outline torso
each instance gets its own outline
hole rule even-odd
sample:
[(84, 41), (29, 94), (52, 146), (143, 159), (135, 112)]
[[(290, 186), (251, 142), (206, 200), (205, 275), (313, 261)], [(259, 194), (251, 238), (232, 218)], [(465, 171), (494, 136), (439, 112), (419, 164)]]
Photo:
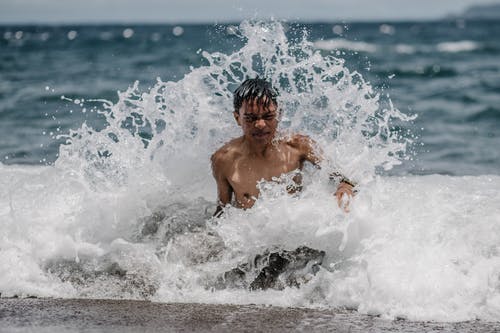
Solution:
[[(242, 208), (248, 208), (252, 206), (259, 193), (257, 186), (258, 182), (262, 180), (270, 181), (274, 178), (298, 169), (302, 169), (304, 163), (307, 158), (307, 153), (301, 143), (304, 139), (302, 136), (280, 140), (267, 149), (264, 156), (258, 156), (245, 153), (243, 142), (243, 137), (233, 140), (217, 151), (215, 156), (219, 158), (223, 158), (223, 175), (229, 184), (233, 193), (234, 200), (233, 205)], [(300, 178), (295, 176), (294, 180), (299, 184)]]

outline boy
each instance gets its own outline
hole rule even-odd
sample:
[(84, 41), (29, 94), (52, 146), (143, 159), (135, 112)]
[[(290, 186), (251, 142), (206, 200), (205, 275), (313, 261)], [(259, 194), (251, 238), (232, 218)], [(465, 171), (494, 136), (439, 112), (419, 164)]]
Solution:
[[(318, 166), (321, 158), (314, 150), (314, 142), (305, 135), (296, 134), (288, 138), (280, 138), (277, 134), (277, 128), (279, 120), (279, 114), (277, 102), (277, 93), (268, 81), (258, 78), (245, 80), (234, 93), (234, 118), (243, 131), (243, 135), (227, 143), (215, 152), (211, 158), (213, 174), (217, 183), (218, 199), (218, 205), (214, 215), (219, 217), (224, 206), (229, 203), (239, 208), (251, 208), (259, 194), (257, 183), (263, 179), (270, 182), (271, 179), (298, 169), (301, 170), (306, 161)], [(335, 193), (339, 206), (342, 206), (342, 198), (345, 194), (348, 198), (352, 197), (354, 184), (341, 175), (334, 173), (333, 176), (341, 178), (340, 183)], [(295, 180), (299, 185), (300, 180), (297, 176)], [(343, 207), (347, 212), (347, 206)]]

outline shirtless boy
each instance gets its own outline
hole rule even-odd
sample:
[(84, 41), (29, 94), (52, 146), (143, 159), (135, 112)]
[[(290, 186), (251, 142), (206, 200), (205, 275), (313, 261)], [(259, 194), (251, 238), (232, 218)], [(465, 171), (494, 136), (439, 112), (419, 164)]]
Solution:
[[(280, 138), (277, 132), (279, 117), (276, 92), (270, 83), (260, 78), (245, 80), (234, 93), (234, 118), (243, 131), (243, 135), (228, 142), (214, 153), (211, 158), (213, 174), (217, 183), (218, 199), (218, 205), (214, 216), (219, 216), (224, 208), (228, 203), (240, 208), (251, 208), (259, 194), (257, 183), (263, 179), (269, 181), (281, 175), (298, 169), (301, 170), (306, 161), (318, 166), (322, 158), (315, 151), (313, 141), (306, 136), (298, 134), (285, 138)], [(353, 183), (341, 176), (342, 178), (335, 194), (340, 207), (342, 203), (342, 198), (345, 194), (349, 199), (353, 194)], [(300, 183), (300, 178), (295, 180)]]

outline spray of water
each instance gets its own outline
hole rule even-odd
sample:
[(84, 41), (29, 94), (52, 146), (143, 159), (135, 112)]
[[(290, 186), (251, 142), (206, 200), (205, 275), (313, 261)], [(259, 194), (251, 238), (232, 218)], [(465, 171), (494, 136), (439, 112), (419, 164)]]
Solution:
[[(406, 179), (382, 177), (376, 174), (402, 162), (411, 139), (394, 130), (394, 124), (412, 120), (388, 103), (382, 104), (379, 96), (360, 74), (347, 68), (343, 60), (316, 50), (308, 38), (290, 42), (281, 23), (244, 22), (233, 32), (245, 40), (244, 47), (231, 54), (202, 52), (208, 65), (194, 69), (178, 82), (159, 81), (149, 90), (141, 93), (137, 83), (120, 94), (117, 104), (105, 102), (99, 112), (105, 123), (97, 130), (86, 124), (66, 136), (54, 166), (41, 168), (0, 167), (0, 182), (3, 186), (0, 213), (4, 225), (2, 233), (0, 288), (2, 296), (25, 295), (72, 297), (144, 298), (166, 302), (187, 301), (218, 303), (268, 303), (287, 306), (352, 307), (362, 312), (422, 319), (454, 320), (496, 316), (500, 313), (498, 238), (500, 234), (499, 211), (492, 202), (500, 197), (498, 177), (475, 179), (476, 194), (490, 213), (480, 218), (483, 210), (464, 200), (460, 185), (454, 180), (420, 177)], [(266, 77), (280, 91), (279, 106), (282, 111), (280, 129), (283, 133), (300, 132), (313, 138), (321, 148), (325, 157), (323, 169), (306, 168), (304, 172), (304, 191), (290, 196), (285, 189), (292, 175), (283, 175), (279, 181), (259, 184), (262, 193), (251, 210), (227, 208), (222, 219), (211, 219), (215, 201), (215, 187), (209, 164), (210, 155), (223, 143), (241, 134), (232, 117), (232, 92), (246, 77)], [(301, 246), (326, 251), (322, 267), (299, 288), (287, 287), (283, 290), (251, 291), (226, 285), (220, 278), (221, 274), (253, 259), (257, 254), (276, 249), (293, 250)], [(338, 208), (331, 194), (335, 190), (327, 182), (327, 173), (335, 169), (360, 182), (361, 191), (352, 204), (352, 212), (347, 214)], [(429, 196), (429, 187), (439, 183), (440, 196)], [(480, 246), (468, 236), (471, 232), (484, 242)], [(465, 208), (470, 218), (460, 217)], [(457, 295), (457, 286), (466, 285)]]

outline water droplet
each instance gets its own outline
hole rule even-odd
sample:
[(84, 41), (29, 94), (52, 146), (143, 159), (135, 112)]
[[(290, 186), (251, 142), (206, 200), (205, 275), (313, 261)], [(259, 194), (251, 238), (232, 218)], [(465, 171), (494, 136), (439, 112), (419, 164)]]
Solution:
[(40, 34), (40, 40), (45, 41), (47, 41), (49, 39), (50, 35), (48, 32), (44, 32)]
[(67, 35), (68, 40), (74, 40), (77, 36), (78, 35), (77, 31), (73, 30), (72, 30), (68, 32)]
[(334, 25), (332, 29), (333, 33), (337, 34), (338, 35), (342, 35), (344, 31), (344, 30), (343, 26), (339, 25)]
[(393, 35), (395, 32), (395, 27), (387, 24), (382, 24), (381, 26), (380, 24), (379, 30), (382, 34)]
[(132, 37), (134, 34), (134, 30), (130, 28), (125, 28), (127, 29), (124, 29), (122, 33), (123, 37), (127, 39)]
[(184, 29), (180, 26), (175, 26), (172, 31), (173, 35), (179, 37), (177, 36), (181, 36), (184, 32)]
[(226, 30), (227, 34), (232, 35), (236, 35), (238, 31), (238, 28), (235, 26), (231, 25), (226, 28)]

